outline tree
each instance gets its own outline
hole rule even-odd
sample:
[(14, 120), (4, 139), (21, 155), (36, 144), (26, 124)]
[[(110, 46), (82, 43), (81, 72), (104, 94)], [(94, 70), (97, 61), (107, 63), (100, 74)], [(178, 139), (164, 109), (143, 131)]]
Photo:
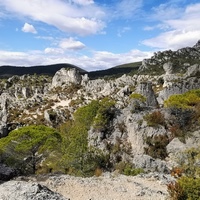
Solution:
[(10, 132), (10, 133), (7, 137), (0, 139), (1, 158), (7, 165), (15, 167), (20, 170), (20, 172), (25, 174), (34, 173), (37, 171), (37, 165), (43, 161), (50, 156), (53, 156), (55, 152), (59, 150), (59, 145), (62, 141), (61, 135), (54, 129), (41, 125), (37, 126), (33, 125), (31, 126), (26, 126)]
[(114, 113), (112, 109), (114, 106), (114, 102), (107, 98), (106, 98), (101, 101), (93, 101), (87, 105), (79, 108), (77, 110), (74, 114), (74, 121), (66, 123), (59, 128), (64, 137), (63, 142), (63, 155), (60, 161), (60, 166), (64, 167), (66, 172), (70, 174), (81, 176), (88, 176), (92, 174), (95, 170), (95, 169), (99, 167), (106, 166), (105, 162), (108, 162), (108, 157), (105, 153), (101, 152), (96, 149), (91, 149), (88, 144), (88, 132), (92, 125), (102, 130), (105, 129)]

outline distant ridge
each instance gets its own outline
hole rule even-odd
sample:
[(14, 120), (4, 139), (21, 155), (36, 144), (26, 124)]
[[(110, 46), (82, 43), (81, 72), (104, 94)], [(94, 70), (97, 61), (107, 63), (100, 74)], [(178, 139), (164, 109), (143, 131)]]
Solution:
[(86, 73), (86, 71), (74, 65), (66, 63), (61, 63), (61, 64), (43, 65), (38, 66), (24, 67), (4, 65), (5, 66), (0, 66), (0, 76), (1, 78), (14, 76), (15, 75), (19, 75), (19, 76), (27, 74), (31, 75), (35, 74), (40, 75), (46, 75), (53, 76), (56, 72), (62, 68), (74, 68), (78, 69), (81, 73)]
[(102, 77), (106, 78), (107, 77), (111, 78), (122, 76), (124, 74), (138, 73), (137, 72), (138, 70), (142, 63), (143, 62), (136, 62), (132, 63), (129, 63), (116, 66), (108, 69), (95, 71), (88, 72), (88, 76), (92, 79), (100, 78)]
[(31, 75), (35, 74), (40, 75), (45, 75), (54, 76), (55, 73), (62, 68), (75, 68), (80, 71), (81, 74), (88, 74), (91, 80), (92, 79), (107, 77), (116, 77), (133, 72), (137, 71), (139, 67), (141, 64), (141, 62), (137, 62), (133, 63), (130, 63), (117, 66), (108, 69), (95, 71), (88, 72), (85, 70), (74, 65), (66, 63), (47, 65), (43, 65), (27, 67), (22, 66), (10, 66), (8, 65), (0, 66), (0, 78), (7, 78), (12, 76), (17, 75), (21, 76), (27, 74)]

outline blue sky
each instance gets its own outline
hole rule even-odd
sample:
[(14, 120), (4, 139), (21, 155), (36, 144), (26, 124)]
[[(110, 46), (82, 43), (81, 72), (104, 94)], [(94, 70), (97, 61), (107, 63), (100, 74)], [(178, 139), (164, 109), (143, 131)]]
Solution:
[(200, 0), (170, 0), (166, 1), (162, 0), (96, 0), (0, 0), (0, 65), (7, 65), (28, 66), (61, 63), (70, 63), (89, 71), (109, 68), (121, 64), (140, 61), (151, 56), (156, 51), (170, 49), (175, 50), (187, 46), (193, 46), (200, 38)]

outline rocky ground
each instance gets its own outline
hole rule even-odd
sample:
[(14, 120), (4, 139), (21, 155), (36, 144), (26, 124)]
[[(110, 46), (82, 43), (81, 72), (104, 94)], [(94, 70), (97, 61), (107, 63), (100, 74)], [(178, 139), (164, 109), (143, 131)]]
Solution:
[(13, 181), (10, 181), (0, 185), (0, 199), (2, 200), (7, 199), (11, 200), (20, 199), (20, 200), (31, 199), (35, 200), (42, 199), (55, 200), (53, 199), (61, 200), (65, 199), (76, 200), (140, 200), (162, 200), (167, 199), (168, 196), (166, 184), (174, 179), (168, 175), (165, 175), (156, 173), (144, 174), (136, 176), (128, 176), (120, 175), (115, 172), (113, 173), (106, 173), (99, 177), (82, 178), (65, 175), (40, 176), (34, 177), (26, 177), (25, 179), (21, 177)]

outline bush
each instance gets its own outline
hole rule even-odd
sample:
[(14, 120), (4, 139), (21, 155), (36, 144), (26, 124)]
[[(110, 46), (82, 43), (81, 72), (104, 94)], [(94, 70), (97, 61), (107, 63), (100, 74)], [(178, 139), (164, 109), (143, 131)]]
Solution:
[(190, 109), (199, 104), (200, 102), (200, 91), (199, 89), (197, 90), (191, 90), (183, 94), (181, 94), (171, 95), (166, 101), (165, 99), (164, 106), (166, 107), (186, 109)]
[(180, 166), (184, 171), (184, 172), (187, 176), (196, 177), (200, 177), (200, 168), (199, 164), (200, 160), (200, 152), (199, 148), (191, 148), (187, 150), (183, 152), (183, 153), (179, 159), (178, 162)]
[(81, 107), (78, 109), (77, 110), (74, 114), (74, 120), (77, 125), (77, 123), (85, 125), (88, 129), (89, 129), (92, 124), (94, 119), (97, 114), (98, 111), (100, 107), (100, 103), (97, 101), (92, 101), (91, 103), (85, 106)]
[(175, 182), (173, 183), (171, 183), (167, 185), (168, 192), (171, 200), (187, 200), (186, 195), (184, 192), (182, 187), (181, 187), (179, 183)]
[(163, 114), (159, 111), (155, 111), (151, 113), (144, 116), (144, 118), (147, 122), (148, 127), (149, 126), (156, 127), (159, 125), (165, 125), (165, 119)]
[(168, 184), (168, 191), (170, 196), (172, 200), (200, 200), (200, 178), (186, 177), (181, 177), (177, 182)]
[(167, 185), (169, 194), (172, 200), (200, 200), (200, 168), (198, 162), (199, 164), (200, 156), (200, 152), (199, 148), (192, 148), (184, 152), (180, 160), (178, 160), (178, 161), (180, 165), (172, 170), (171, 174), (177, 178), (177, 182), (171, 183)]
[(145, 97), (142, 95), (137, 93), (133, 93), (130, 95), (130, 99), (134, 99), (138, 100), (142, 102), (145, 102), (146, 101), (146, 97)]
[(94, 129), (98, 131), (106, 131), (108, 129), (111, 122), (114, 117), (115, 112), (114, 109), (115, 101), (114, 101), (109, 98), (104, 98), (99, 102), (100, 104), (99, 109), (97, 111), (96, 117), (94, 118), (93, 125)]
[(154, 158), (158, 158), (163, 159), (167, 157), (167, 152), (166, 147), (169, 142), (169, 140), (167, 136), (168, 135), (160, 135), (152, 137), (147, 137), (145, 141), (148, 146), (149, 147), (145, 147), (144, 150), (147, 155), (149, 155)]
[(134, 168), (134, 167), (131, 163), (125, 162), (118, 162), (120, 163), (116, 164), (115, 169), (119, 171), (119, 173), (129, 176), (135, 176), (141, 173), (144, 173), (144, 170), (140, 168)]
[(60, 164), (64, 169), (67, 173), (79, 176), (89, 176), (94, 175), (96, 169), (98, 168), (102, 169), (106, 168), (109, 163), (108, 155), (106, 155), (99, 151), (95, 150), (91, 150), (88, 145), (88, 132), (91, 126), (94, 122), (98, 116), (102, 117), (103, 122), (99, 121), (99, 127), (101, 124), (103, 130), (109, 121), (110, 108), (114, 104), (107, 99), (103, 99), (101, 102), (97, 101), (93, 101), (89, 104), (78, 109), (74, 114), (74, 121), (66, 123), (65, 125), (60, 126), (60, 129), (65, 138), (63, 144), (63, 155)]

